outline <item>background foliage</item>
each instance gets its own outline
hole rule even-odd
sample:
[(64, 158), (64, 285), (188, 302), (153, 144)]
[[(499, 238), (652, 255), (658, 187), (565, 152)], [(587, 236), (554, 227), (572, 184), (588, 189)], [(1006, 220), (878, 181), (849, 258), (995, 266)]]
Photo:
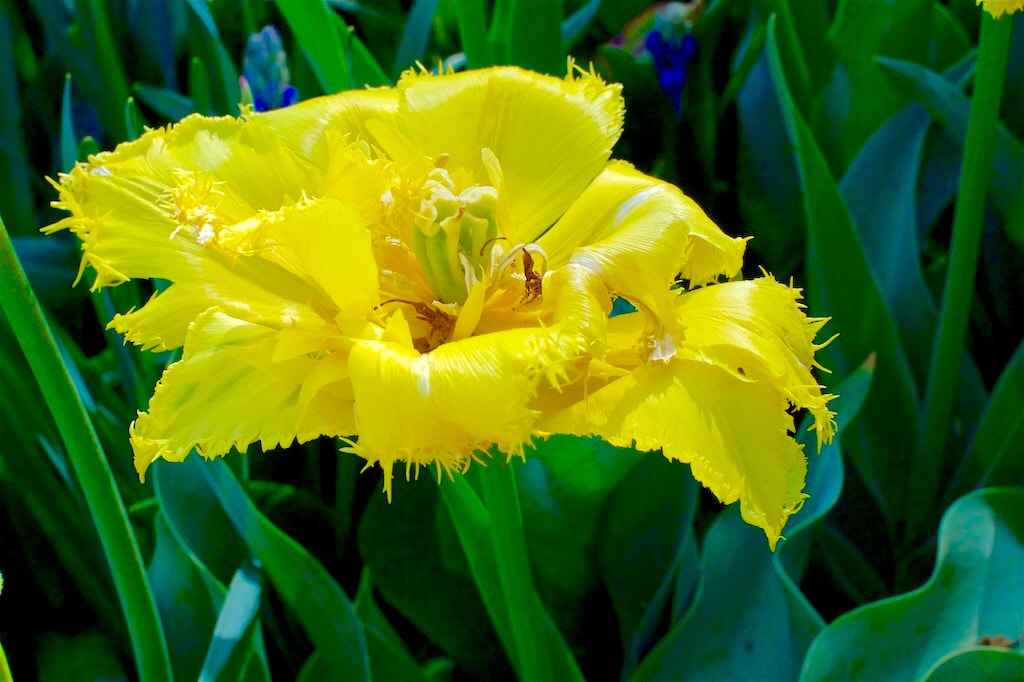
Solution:
[[(480, 596), (488, 591), (459, 537), (480, 529), (449, 514), (452, 498), (482, 484), (478, 470), (455, 484), (396, 480), (392, 505), (379, 493), (380, 477), (327, 441), (215, 463), (158, 464), (144, 486), (133, 473), (126, 428), (173, 354), (141, 354), (102, 328), (108, 319), (152, 294), (146, 281), (93, 293), (70, 286), (79, 265), (77, 241), (37, 236), (37, 229), (59, 218), (44, 176), (190, 112), (238, 114), (240, 62), (249, 36), (270, 22), (281, 29), (291, 80), (302, 99), (353, 87), (388, 84), (415, 61), (461, 68), (510, 63), (562, 75), (567, 53), (625, 86), (627, 126), (614, 155), (682, 186), (730, 235), (752, 234), (745, 271), (767, 270), (804, 286), (811, 314), (834, 316), (827, 329), (841, 336), (823, 352), (828, 389), (839, 393), (840, 437), (809, 460), (808, 500), (774, 555), (760, 533), (699, 489), (686, 467), (593, 441), (559, 437), (539, 444), (518, 467), (520, 502), (539, 604), (565, 638), (550, 637), (568, 675), (638, 679), (802, 679), (1011, 677), (1024, 667), (1024, 314), (1024, 12), (998, 23), (1010, 50), (1005, 77), (978, 46), (982, 15), (972, 0), (708, 0), (694, 24), (677, 29), (697, 39), (678, 112), (659, 84), (659, 66), (643, 49), (645, 0), (290, 0), (108, 0), (0, 0), (0, 213), (17, 255), (4, 250), (0, 372), (0, 639), (16, 679), (165, 678), (169, 659), (174, 679), (359, 678), (429, 680), (512, 677), (512, 667)], [(974, 210), (978, 271), (951, 266), (952, 227)], [(991, 167), (991, 179), (971, 196), (960, 185), (961, 165), (973, 138), (991, 144), (993, 157), (965, 166), (972, 179)], [(969, 112), (996, 84), (1003, 92), (993, 124), (982, 129)], [(18, 275), (21, 261), (53, 336), (48, 340)], [(965, 342), (948, 331), (957, 304), (968, 314)]]

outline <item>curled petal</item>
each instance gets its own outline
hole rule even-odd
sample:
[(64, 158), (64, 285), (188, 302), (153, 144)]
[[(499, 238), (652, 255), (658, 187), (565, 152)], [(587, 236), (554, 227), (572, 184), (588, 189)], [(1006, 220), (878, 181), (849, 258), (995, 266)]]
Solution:
[(826, 405), (833, 396), (824, 394), (810, 371), (816, 365), (813, 353), (822, 346), (814, 343), (815, 337), (827, 320), (806, 317), (799, 302), (800, 290), (776, 282), (774, 278), (769, 276), (748, 281), (724, 283), (689, 292), (679, 297), (677, 308), (680, 317), (688, 327), (682, 346), (713, 358), (754, 379), (775, 386), (792, 405), (809, 410), (814, 417), (819, 449), (823, 443), (831, 440), (834, 431), (833, 414)]
[(733, 277), (740, 271), (745, 240), (727, 237), (694, 202), (672, 185), (645, 175), (626, 163), (617, 161), (609, 164), (557, 223), (538, 240), (554, 266), (570, 261), (590, 268), (602, 277), (609, 289), (652, 312), (665, 327), (681, 336), (672, 308), (676, 293), (668, 287), (679, 274), (694, 284), (703, 284), (722, 275)]

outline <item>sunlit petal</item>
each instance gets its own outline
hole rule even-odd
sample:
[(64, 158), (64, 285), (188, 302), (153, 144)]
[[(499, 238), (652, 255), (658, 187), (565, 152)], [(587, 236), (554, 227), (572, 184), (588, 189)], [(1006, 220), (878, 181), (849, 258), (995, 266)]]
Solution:
[(485, 148), (492, 151), (502, 169), (512, 225), (505, 227), (505, 236), (515, 243), (531, 241), (560, 216), (604, 166), (621, 131), (624, 110), (619, 86), (606, 84), (595, 75), (586, 72), (563, 79), (532, 73), (511, 66), (438, 76), (407, 73), (397, 86), (402, 98), (398, 119), (399, 129), (427, 156), (449, 155), (448, 168), (465, 167), (481, 179), (489, 178), (480, 153)]
[(555, 226), (538, 240), (554, 267), (570, 260), (596, 271), (613, 292), (647, 308), (668, 328), (674, 327), (673, 302), (676, 294), (668, 288), (678, 274), (696, 284), (702, 284), (721, 276), (733, 277), (740, 271), (745, 240), (726, 237), (695, 203), (673, 186), (645, 175), (624, 162), (612, 162), (585, 191)]

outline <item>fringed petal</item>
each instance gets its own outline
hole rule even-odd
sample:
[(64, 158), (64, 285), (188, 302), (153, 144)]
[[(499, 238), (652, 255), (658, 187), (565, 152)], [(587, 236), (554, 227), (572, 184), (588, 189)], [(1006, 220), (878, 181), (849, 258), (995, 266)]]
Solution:
[(801, 447), (792, 439), (793, 419), (775, 387), (743, 376), (705, 358), (677, 356), (668, 361), (642, 365), (624, 377), (613, 380), (570, 409), (542, 418), (538, 427), (549, 432), (599, 436), (614, 445), (645, 450), (661, 450), (667, 458), (689, 463), (695, 477), (727, 505), (739, 499), (744, 520), (763, 529), (773, 550), (788, 517), (802, 506), (806, 464)]
[(337, 381), (327, 383), (317, 376), (318, 390), (303, 400), (299, 398), (304, 384), (331, 356), (318, 360), (305, 355), (273, 363), (272, 357), (277, 341), (277, 330), (234, 319), (215, 309), (200, 315), (189, 330), (182, 359), (166, 368), (146, 412), (140, 413), (130, 429), (136, 468), (141, 476), (157, 457), (181, 462), (194, 447), (207, 459), (225, 454), (233, 447), (244, 452), (248, 445), (259, 440), (264, 450), (322, 436), (339, 436), (354, 432), (353, 406), (350, 387), (339, 376)]

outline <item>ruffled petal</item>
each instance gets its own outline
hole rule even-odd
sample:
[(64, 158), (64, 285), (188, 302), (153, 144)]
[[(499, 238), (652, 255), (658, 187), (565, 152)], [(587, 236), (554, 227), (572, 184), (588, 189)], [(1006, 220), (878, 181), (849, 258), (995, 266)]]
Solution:
[(398, 116), (398, 128), (421, 152), (432, 157), (448, 154), (447, 168), (463, 167), (473, 172), (478, 181), (487, 181), (489, 175), (480, 151), (490, 148), (501, 167), (512, 225), (502, 226), (502, 231), (514, 244), (532, 241), (555, 221), (603, 168), (621, 131), (624, 109), (619, 84), (606, 84), (592, 72), (560, 79), (511, 67), (499, 67), (438, 76), (407, 72), (398, 84), (402, 104)]
[(261, 210), (275, 210), (300, 198), (305, 187), (316, 186), (320, 175), (288, 152), (266, 126), (230, 118), (207, 118), (195, 115), (167, 128), (151, 130), (135, 141), (119, 145), (114, 151), (98, 154), (61, 177), (59, 200), (53, 204), (73, 214), (43, 231), (70, 229), (83, 241), (83, 261), (97, 270), (97, 286), (114, 285), (135, 277), (158, 277), (176, 281), (182, 268), (193, 272), (220, 229), (248, 220)]
[(661, 449), (667, 458), (689, 463), (695, 477), (727, 505), (739, 499), (745, 521), (763, 529), (773, 550), (788, 517), (802, 506), (806, 463), (801, 447), (792, 439), (793, 419), (775, 387), (743, 376), (707, 359), (677, 356), (668, 361), (646, 364), (592, 392), (584, 402), (541, 420), (537, 427), (549, 432), (600, 436), (613, 445), (648, 450)]
[(647, 309), (664, 327), (681, 335), (681, 331), (676, 324), (673, 303), (677, 293), (669, 289), (679, 274), (696, 286), (722, 276), (733, 277), (740, 271), (746, 241), (727, 237), (694, 202), (673, 186), (641, 173), (625, 162), (617, 161), (609, 164), (557, 223), (538, 240), (553, 267), (571, 261), (591, 269), (601, 276), (610, 290)]
[[(145, 413), (140, 413), (131, 427), (131, 441), (140, 477), (154, 460), (160, 457), (172, 461), (182, 461), (194, 447), (207, 458), (225, 454), (233, 447), (244, 452), (248, 445), (259, 440), (264, 450), (318, 437), (347, 435), (354, 431), (351, 390), (340, 373), (332, 383), (314, 375), (333, 355), (319, 360), (303, 355), (274, 363), (271, 359), (277, 344), (277, 330), (237, 320), (215, 309), (200, 315), (189, 331), (182, 359), (166, 368)], [(311, 376), (319, 383), (317, 392), (300, 399), (301, 389)]]

